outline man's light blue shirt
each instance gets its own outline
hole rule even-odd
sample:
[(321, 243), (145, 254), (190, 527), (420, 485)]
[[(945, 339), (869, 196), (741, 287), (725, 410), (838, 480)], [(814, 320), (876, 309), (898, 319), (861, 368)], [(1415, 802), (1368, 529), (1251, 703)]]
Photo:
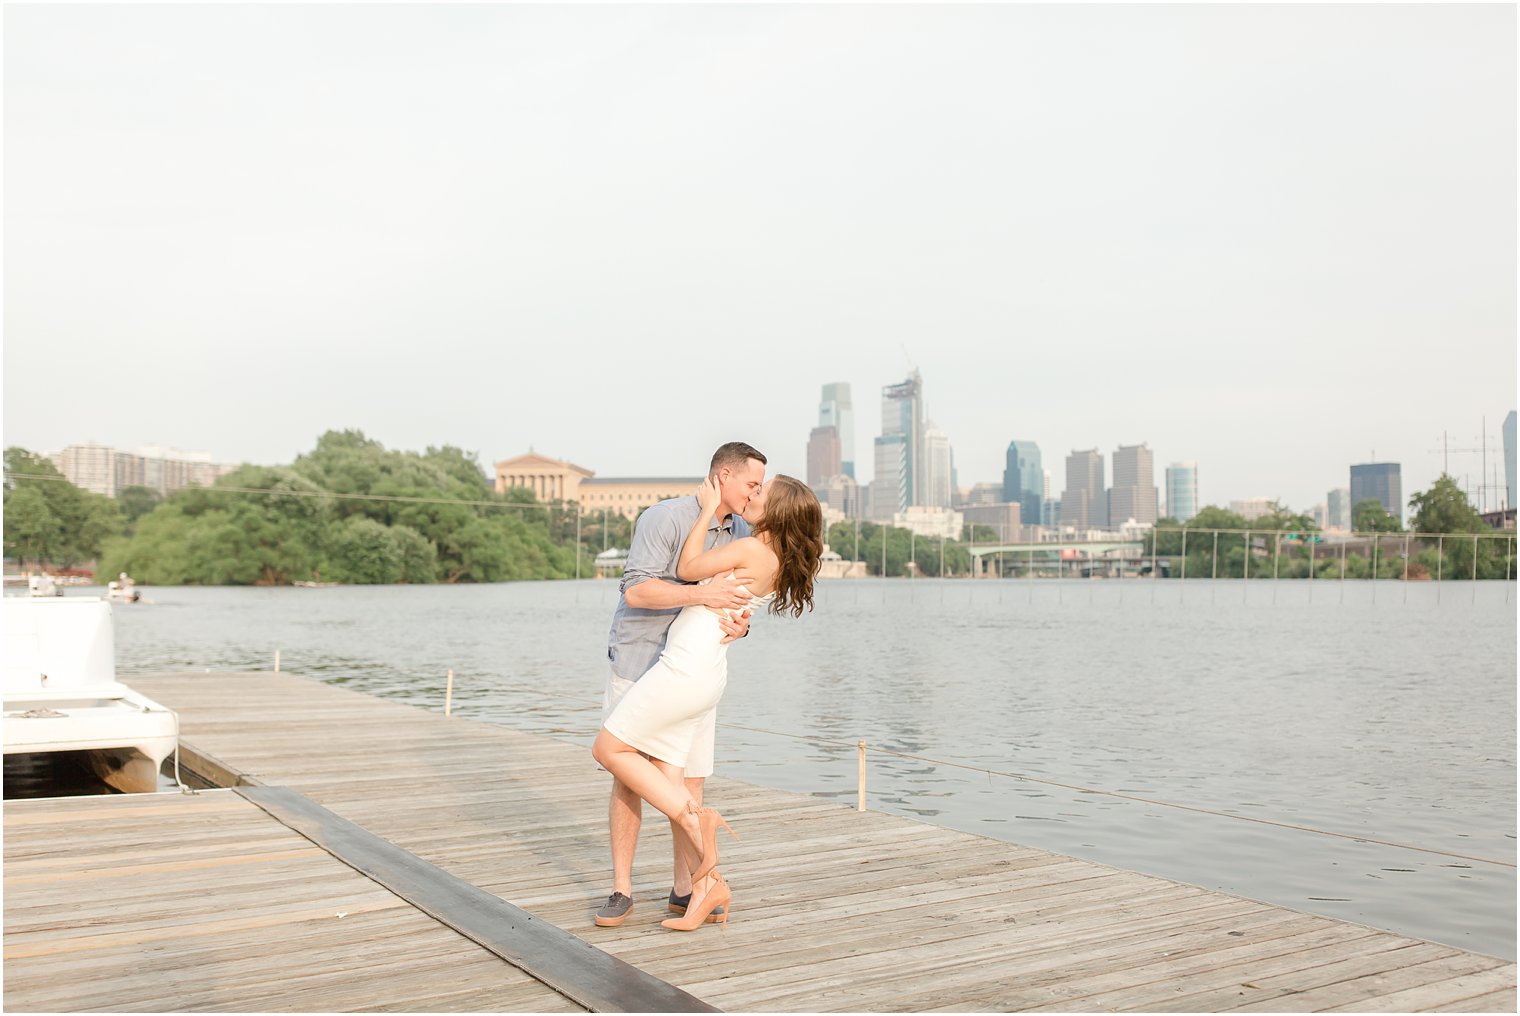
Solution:
[[(694, 494), (660, 502), (645, 511), (637, 521), (620, 586), (620, 597), (609, 635), (608, 658), (615, 676), (635, 682), (653, 665), (663, 650), (669, 628), (681, 608), (657, 609), (630, 608), (626, 599), (627, 590), (644, 581), (661, 579), (684, 585), (694, 584), (678, 579), (676, 571), (681, 549), (690, 530), (702, 513)], [(705, 551), (750, 534), (749, 528), (742, 518), (731, 515), (720, 523), (716, 517), (710, 525), (704, 543)]]

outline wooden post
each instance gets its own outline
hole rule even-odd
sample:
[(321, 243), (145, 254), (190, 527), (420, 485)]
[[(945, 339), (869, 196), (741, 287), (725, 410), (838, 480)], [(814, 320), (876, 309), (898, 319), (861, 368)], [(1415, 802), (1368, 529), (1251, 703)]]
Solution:
[(1218, 551), (1219, 531), (1216, 529), (1213, 534), (1213, 545), (1211, 565), (1211, 603), (1215, 602), (1217, 579), (1217, 557)]
[(450, 668), (447, 672), (445, 715), (447, 716), (451, 715), (452, 692), (453, 678), (453, 672)]
[(1478, 552), (1478, 541), (1479, 537), (1475, 533), (1473, 548), (1472, 601), (1474, 604), (1476, 600), (1477, 580)]
[(278, 648), (275, 653), (274, 668), (274, 672), (279, 673), (281, 670), (281, 652)]
[(1373, 538), (1372, 563), (1372, 577), (1373, 581), (1372, 590), (1372, 603), (1376, 603), (1376, 582), (1378, 578), (1378, 534), (1374, 531)]
[(1404, 577), (1403, 602), (1407, 604), (1409, 574), (1410, 554), (1410, 538), (1406, 535), (1404, 543)]
[(1438, 562), (1437, 589), (1437, 604), (1439, 605), (1441, 601), (1441, 586), (1444, 568), (1444, 551), (1443, 547), (1444, 535), (1438, 535)]
[(857, 811), (866, 812), (866, 742), (863, 738), (857, 741), (858, 755), (858, 798)]

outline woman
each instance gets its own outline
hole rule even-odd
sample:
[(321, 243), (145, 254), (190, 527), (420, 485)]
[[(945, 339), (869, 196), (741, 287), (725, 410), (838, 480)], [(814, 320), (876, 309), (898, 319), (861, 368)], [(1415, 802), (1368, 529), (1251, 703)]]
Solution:
[[(671, 930), (694, 931), (721, 905), (725, 925), (732, 895), (717, 869), (717, 826), (729, 827), (713, 808), (698, 808), (683, 784), (687, 747), (704, 716), (717, 705), (726, 684), (726, 648), (716, 612), (702, 605), (686, 606), (672, 623), (660, 658), (628, 691), (606, 721), (592, 748), (596, 762), (671, 820), (673, 835), (693, 874), (693, 892), (684, 917), (661, 922)], [(804, 483), (780, 474), (752, 496), (742, 515), (754, 534), (704, 552), (704, 538), (720, 504), (720, 490), (710, 476), (696, 491), (701, 512), (683, 544), (677, 567), (678, 577), (692, 582), (730, 573), (743, 580), (757, 602), (768, 602), (771, 613), (798, 616), (812, 608), (813, 586), (822, 553), (822, 512), (816, 497)]]

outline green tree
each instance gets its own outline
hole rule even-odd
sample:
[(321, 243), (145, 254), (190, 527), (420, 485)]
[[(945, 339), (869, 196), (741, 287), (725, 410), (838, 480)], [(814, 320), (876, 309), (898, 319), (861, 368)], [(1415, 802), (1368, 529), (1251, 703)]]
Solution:
[(163, 495), (155, 489), (139, 485), (128, 485), (117, 492), (117, 501), (121, 508), (127, 531), (130, 532), (140, 518), (149, 513), (163, 501)]
[[(1432, 573), (1447, 578), (1503, 578), (1513, 573), (1512, 562), (1506, 558), (1511, 553), (1509, 542), (1512, 537), (1498, 535), (1483, 519), (1466, 495), (1448, 475), (1443, 474), (1425, 491), (1415, 493), (1410, 499), (1411, 527), (1416, 532), (1448, 535), (1454, 537), (1437, 541), (1433, 547), (1429, 544), (1416, 559), (1426, 563)], [(1471, 540), (1456, 538), (1456, 534), (1475, 534)]]
[(40, 563), (53, 559), (55, 550), (63, 545), (63, 526), (42, 493), (34, 484), (7, 490), (4, 505), (4, 544), (6, 556), (14, 557), (23, 564), (29, 561)]
[(1368, 498), (1360, 501), (1353, 507), (1352, 520), (1353, 530), (1357, 532), (1401, 532), (1402, 528), (1397, 518), (1387, 511), (1377, 498)]
[(391, 528), (370, 518), (355, 516), (346, 520), (337, 527), (329, 546), (327, 575), (329, 579), (350, 584), (381, 584), (398, 582), (404, 574), (399, 543), (393, 538)]
[[(141, 518), (131, 538), (110, 543), (101, 566), (106, 575), (126, 570), (146, 584), (287, 584), (293, 580), (321, 578), (326, 538), (332, 521), (332, 499), (312, 483), (285, 467), (244, 466), (220, 478), (213, 488), (191, 487), (175, 493), (154, 511)], [(257, 494), (223, 489), (230, 487), (252, 488), (267, 492)]]
[[(65, 479), (49, 459), (16, 446), (5, 450), (6, 485), (5, 510), (9, 517), (14, 496), (24, 490), (32, 490), (45, 502), (56, 529), (36, 509), (34, 496), (28, 495), (21, 505), (24, 520), (34, 528), (30, 537), (36, 549), (36, 538), (46, 534), (45, 558), (49, 563), (70, 566), (97, 558), (107, 540), (121, 532), (124, 523), (120, 506), (110, 498), (80, 489)], [(5, 541), (8, 549), (12, 539), (12, 530), (7, 520)]]
[[(1410, 498), (1409, 505), (1412, 511), (1411, 526), (1414, 532), (1435, 534), (1456, 533), (1477, 533), (1491, 531), (1467, 497), (1450, 476), (1442, 474), (1427, 491), (1417, 492)], [(1365, 501), (1361, 504), (1375, 503)]]

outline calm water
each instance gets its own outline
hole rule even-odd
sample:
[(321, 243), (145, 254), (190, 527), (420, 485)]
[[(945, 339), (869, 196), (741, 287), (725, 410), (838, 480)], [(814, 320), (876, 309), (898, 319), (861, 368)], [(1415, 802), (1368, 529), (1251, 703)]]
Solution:
[[(1147, 798), (1145, 803), (929, 763), (874, 756), (868, 777), (871, 808), (1506, 957), (1515, 957), (1516, 611), (1513, 584), (1239, 582), (862, 580), (824, 584), (816, 612), (801, 620), (763, 618), (732, 652), (718, 749), (720, 774), (854, 804), (857, 737), (878, 747), (1089, 789)], [(613, 582), (473, 586), (145, 590), (152, 604), (116, 608), (117, 654), (121, 674), (166, 669), (269, 669), (279, 648), (285, 669), (441, 711), (445, 670), (455, 670), (455, 708), (463, 715), (587, 744), (598, 727), (606, 632), (617, 592)], [(1388, 846), (1244, 820), (1263, 819), (1401, 844)]]

